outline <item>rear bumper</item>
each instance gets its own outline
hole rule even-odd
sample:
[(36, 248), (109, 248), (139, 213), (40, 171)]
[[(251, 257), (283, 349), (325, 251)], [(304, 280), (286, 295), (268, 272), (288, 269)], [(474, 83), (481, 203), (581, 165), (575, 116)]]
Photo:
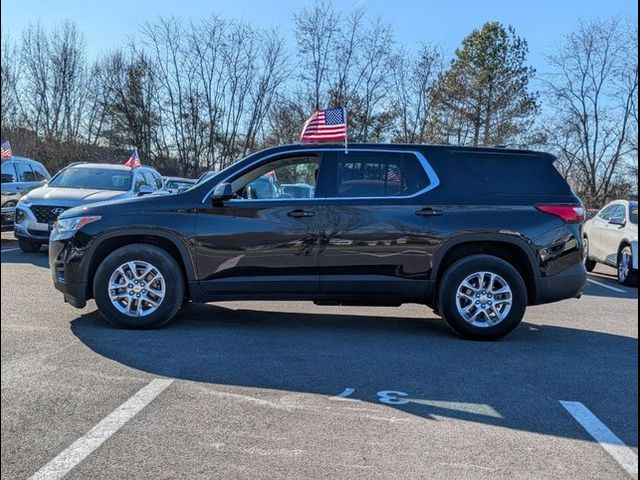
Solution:
[(587, 272), (584, 265), (581, 263), (573, 266), (554, 276), (548, 277), (543, 277), (536, 279), (536, 297), (534, 305), (549, 303), (566, 299), (579, 297), (584, 289), (587, 279)]

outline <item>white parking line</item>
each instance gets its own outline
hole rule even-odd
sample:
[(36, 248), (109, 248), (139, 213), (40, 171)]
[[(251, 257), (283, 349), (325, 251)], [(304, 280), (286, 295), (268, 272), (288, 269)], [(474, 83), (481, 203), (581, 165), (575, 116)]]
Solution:
[(624, 290), (614, 287), (611, 286), (601, 282), (588, 278), (587, 281), (591, 283), (616, 292), (625, 294), (628, 293)]
[(18, 248), (8, 248), (10, 249), (6, 249), (0, 250), (1, 253), (5, 253), (14, 251), (21, 250)]
[(635, 478), (638, 478), (638, 456), (628, 447), (605, 425), (583, 404), (579, 402), (567, 401), (559, 401), (563, 406), (602, 447), (631, 475)]
[(60, 479), (86, 458), (168, 387), (175, 380), (169, 379), (154, 379), (126, 401), (89, 431), (54, 458), (31, 477), (32, 480), (45, 480)]

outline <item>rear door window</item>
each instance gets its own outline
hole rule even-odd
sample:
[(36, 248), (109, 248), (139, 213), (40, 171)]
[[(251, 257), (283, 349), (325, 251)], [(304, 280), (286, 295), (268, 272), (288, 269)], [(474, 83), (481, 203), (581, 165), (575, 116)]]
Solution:
[(37, 181), (35, 174), (31, 167), (28, 163), (22, 162), (17, 162), (15, 163), (18, 181), (19, 182), (33, 182)]
[(347, 154), (340, 152), (337, 157), (335, 189), (328, 196), (342, 198), (364, 198), (403, 197), (413, 195), (428, 187), (429, 179), (424, 169), (415, 155), (410, 153), (376, 152), (362, 152), (354, 151)]
[(12, 183), (16, 182), (16, 173), (13, 162), (8, 161), (2, 162), (1, 167), (1, 183)]

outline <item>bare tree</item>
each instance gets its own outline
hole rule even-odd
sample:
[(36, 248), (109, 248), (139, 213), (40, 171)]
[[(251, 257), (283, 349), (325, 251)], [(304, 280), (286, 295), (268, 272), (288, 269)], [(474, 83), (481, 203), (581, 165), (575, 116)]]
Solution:
[(86, 89), (86, 63), (84, 55), (84, 39), (75, 24), (67, 21), (50, 33), (44, 30), (39, 24), (32, 25), (23, 31), (20, 60), (25, 70), (21, 96), (26, 124), (38, 134), (50, 139), (70, 141), (79, 139), (81, 122), (83, 113)]
[(438, 47), (425, 45), (420, 50), (416, 58), (411, 57), (405, 50), (400, 50), (396, 55), (392, 72), (395, 102), (395, 107), (398, 117), (393, 140), (404, 143), (416, 143), (433, 142), (438, 140), (433, 127), (433, 114), (432, 110), (437, 83), (443, 69), (442, 53)]
[(560, 125), (561, 136), (551, 133), (551, 143), (558, 151), (567, 176), (571, 177), (579, 192), (587, 203), (595, 205), (600, 204), (608, 198), (613, 188), (621, 166), (638, 149), (633, 144), (634, 113), (637, 107), (638, 83), (637, 48), (637, 25), (629, 31), (617, 20), (599, 20), (581, 23), (578, 30), (569, 34), (556, 53), (547, 58), (554, 71), (547, 77), (547, 92), (555, 113), (554, 126)]
[(304, 85), (311, 108), (316, 110), (326, 104), (326, 94), (333, 42), (337, 32), (339, 18), (332, 5), (326, 0), (318, 0), (310, 7), (306, 7), (294, 15), (294, 21), (296, 28), (296, 34), (300, 63), (301, 80)]

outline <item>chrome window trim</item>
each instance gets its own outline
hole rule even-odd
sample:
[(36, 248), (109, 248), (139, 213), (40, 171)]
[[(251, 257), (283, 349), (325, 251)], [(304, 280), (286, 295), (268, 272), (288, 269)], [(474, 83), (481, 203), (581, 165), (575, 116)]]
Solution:
[[(349, 148), (348, 152), (366, 152), (400, 154), (412, 154), (416, 157), (423, 168), (430, 182), (425, 188), (411, 195), (395, 196), (349, 197), (321, 197), (294, 199), (256, 199), (230, 200), (234, 205), (239, 204), (258, 202), (289, 202), (293, 201), (298, 202), (302, 201), (307, 202), (320, 200), (343, 201), (366, 200), (401, 200), (414, 198), (422, 195), (436, 188), (440, 185), (440, 179), (433, 168), (423, 154), (416, 150), (388, 149)], [(298, 149), (275, 153), (266, 156), (256, 160), (232, 175), (228, 176), (218, 183), (226, 182), (236, 175), (239, 176), (248, 171), (256, 165), (278, 156), (286, 156), (290, 154), (306, 153), (311, 154), (319, 152), (343, 152), (344, 148), (332, 148), (304, 149)], [(201, 203), (207, 203), (216, 185), (207, 192)]]

